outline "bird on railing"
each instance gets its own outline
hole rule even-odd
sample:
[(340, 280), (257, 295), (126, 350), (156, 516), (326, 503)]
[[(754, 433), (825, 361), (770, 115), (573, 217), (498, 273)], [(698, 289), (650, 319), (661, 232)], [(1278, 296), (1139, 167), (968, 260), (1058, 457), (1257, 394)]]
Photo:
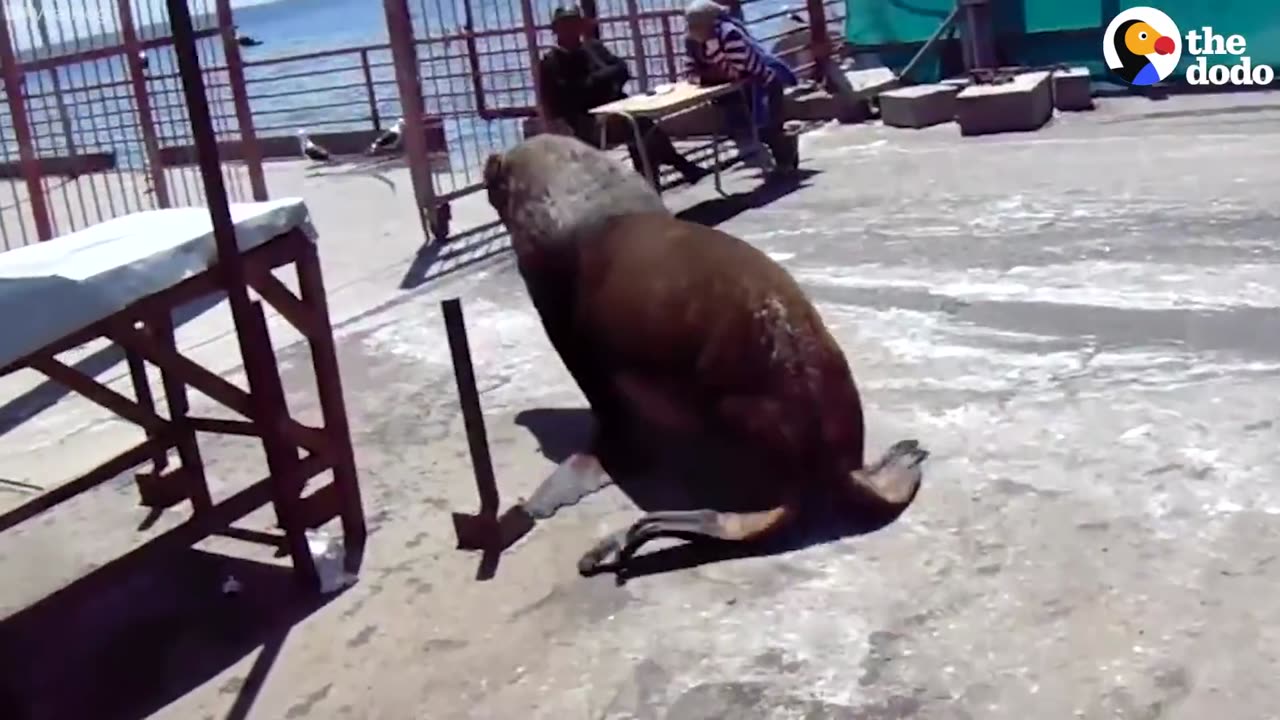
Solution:
[(371, 144), (365, 154), (372, 156), (384, 150), (393, 150), (398, 148), (402, 142), (405, 125), (405, 121), (403, 117), (397, 120), (392, 127), (376, 139)]
[(321, 162), (328, 162), (332, 156), (328, 150), (312, 141), (309, 137), (305, 129), (298, 129), (297, 135), (303, 156), (314, 161)]
[(145, 51), (140, 51), (137, 53), (140, 68), (145, 71), (149, 68), (149, 59)]

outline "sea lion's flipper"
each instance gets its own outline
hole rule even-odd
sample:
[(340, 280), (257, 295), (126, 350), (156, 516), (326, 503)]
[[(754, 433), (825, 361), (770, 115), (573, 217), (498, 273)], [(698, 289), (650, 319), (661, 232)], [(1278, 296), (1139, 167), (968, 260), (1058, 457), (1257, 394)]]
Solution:
[(520, 503), (528, 514), (538, 520), (549, 518), (561, 507), (575, 504), (585, 497), (610, 484), (612, 479), (595, 455), (575, 453), (564, 461), (545, 479), (528, 500)]
[(910, 504), (919, 488), (922, 478), (921, 464), (930, 454), (914, 440), (904, 440), (896, 443), (875, 463), (851, 473), (850, 477), (853, 484), (872, 498), (884, 503), (888, 509), (901, 509)]
[(782, 505), (770, 510), (746, 513), (730, 513), (711, 510), (673, 511), (646, 514), (627, 529), (610, 535), (603, 539), (580, 559), (578, 566), (580, 574), (590, 575), (600, 571), (610, 555), (617, 554), (615, 565), (625, 564), (643, 544), (659, 537), (669, 536), (682, 537), (698, 536), (730, 541), (748, 541), (761, 539), (781, 529), (793, 519), (795, 514), (791, 505)]

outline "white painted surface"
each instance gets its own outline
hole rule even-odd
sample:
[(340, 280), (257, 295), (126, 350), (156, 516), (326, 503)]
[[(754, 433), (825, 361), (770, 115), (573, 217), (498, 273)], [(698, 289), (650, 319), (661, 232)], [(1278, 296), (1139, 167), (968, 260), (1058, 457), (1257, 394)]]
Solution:
[[(216, 262), (217, 252), (209, 211), (203, 208), (177, 208), (128, 214), (43, 243), (29, 245), (0, 255), (0, 317), (4, 318), (5, 332), (0, 334), (0, 367), (124, 309), (132, 303), (173, 286), (208, 269)], [(239, 251), (245, 252), (297, 227), (312, 238), (316, 237), (304, 202), (296, 197), (261, 203), (232, 204), (231, 208)]]

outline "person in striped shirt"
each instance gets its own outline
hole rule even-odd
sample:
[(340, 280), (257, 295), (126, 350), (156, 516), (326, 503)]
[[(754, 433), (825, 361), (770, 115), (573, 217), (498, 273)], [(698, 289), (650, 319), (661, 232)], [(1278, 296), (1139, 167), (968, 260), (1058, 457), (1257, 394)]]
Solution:
[[(760, 146), (761, 139), (769, 149), (778, 168), (795, 169), (799, 158), (783, 130), (783, 96), (785, 88), (797, 84), (798, 80), (793, 71), (783, 62), (769, 53), (725, 7), (711, 0), (694, 0), (685, 10), (687, 25), (685, 79), (696, 84), (708, 85), (736, 82), (743, 84), (748, 101), (745, 105), (738, 95), (729, 95), (718, 101), (730, 130), (747, 161), (763, 169), (770, 169), (768, 158)], [(757, 134), (752, 136), (751, 127), (756, 128)]]

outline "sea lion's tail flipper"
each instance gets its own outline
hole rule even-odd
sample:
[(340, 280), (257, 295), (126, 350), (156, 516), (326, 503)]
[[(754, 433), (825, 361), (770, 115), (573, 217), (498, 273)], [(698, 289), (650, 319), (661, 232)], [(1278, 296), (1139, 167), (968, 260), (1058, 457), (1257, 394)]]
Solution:
[(757, 512), (735, 513), (705, 510), (656, 512), (647, 514), (626, 529), (608, 536), (599, 542), (580, 559), (578, 566), (581, 575), (591, 575), (601, 570), (610, 556), (617, 553), (615, 565), (622, 565), (644, 544), (651, 540), (666, 536), (684, 537), (697, 536), (730, 541), (749, 541), (762, 539), (786, 526), (795, 516), (793, 506), (784, 504), (769, 510)]
[(911, 503), (915, 496), (922, 479), (921, 463), (930, 455), (928, 451), (920, 447), (917, 440), (903, 440), (896, 443), (876, 462), (850, 474), (852, 482), (860, 489), (892, 510), (901, 510)]

